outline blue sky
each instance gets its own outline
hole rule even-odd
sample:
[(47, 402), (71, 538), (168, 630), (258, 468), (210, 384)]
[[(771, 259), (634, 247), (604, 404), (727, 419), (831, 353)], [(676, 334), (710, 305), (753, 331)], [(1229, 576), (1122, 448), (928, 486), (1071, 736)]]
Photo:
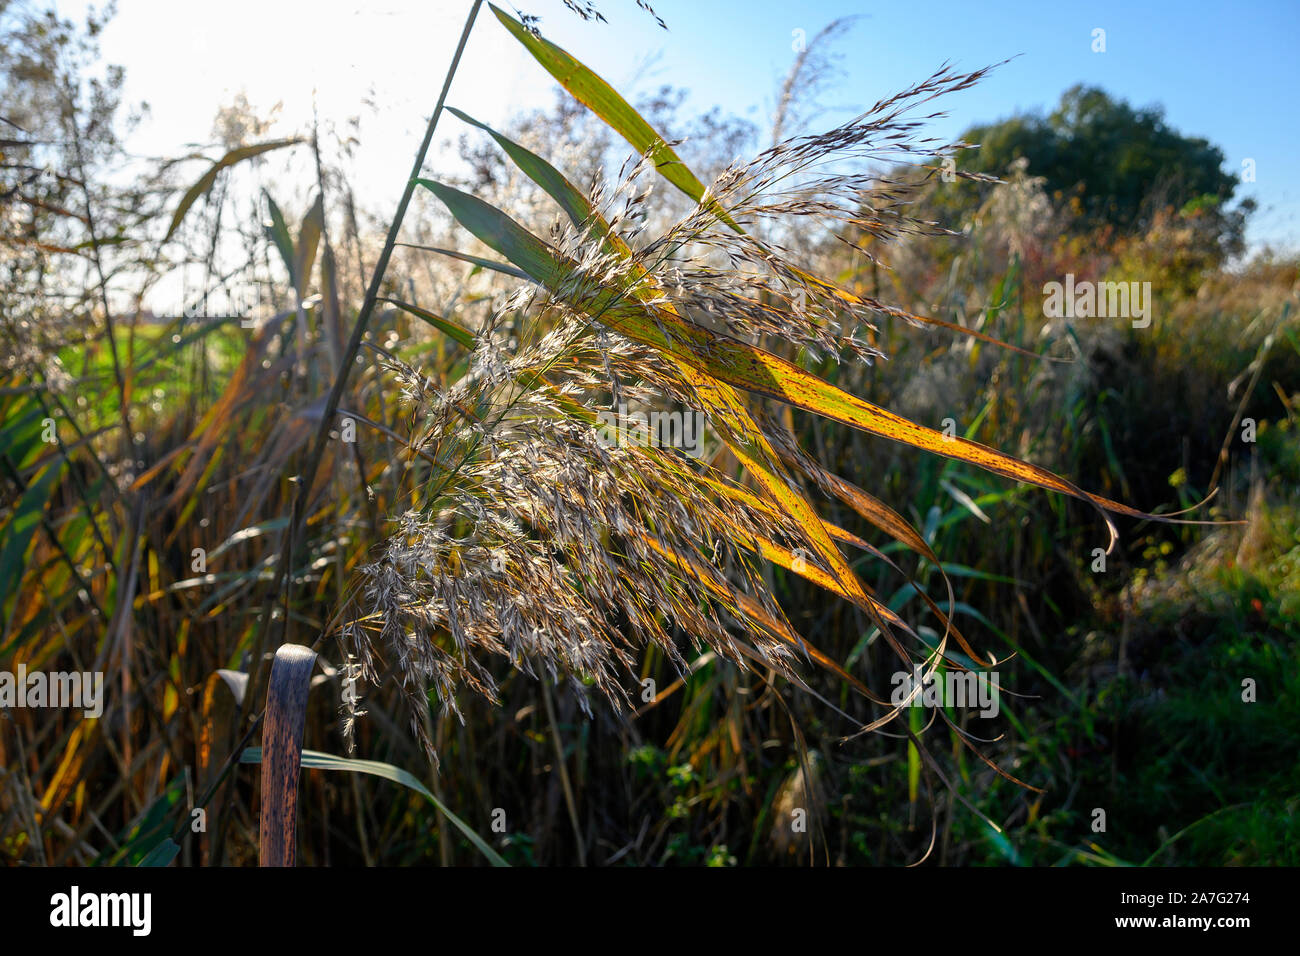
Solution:
[[(1250, 234), (1251, 242), (1300, 247), (1300, 129), (1294, 105), (1300, 92), (1300, 1), (1254, 0), (1248, 4), (1091, 2), (879, 3), (856, 0), (651, 0), (670, 28), (665, 33), (630, 0), (596, 0), (609, 24), (583, 23), (556, 0), (518, 0), (520, 10), (541, 16), (543, 32), (627, 93), (670, 83), (691, 90), (690, 106), (704, 110), (715, 105), (766, 127), (780, 80), (794, 59), (795, 30), (810, 38), (837, 16), (861, 16), (838, 46), (844, 75), (826, 99), (830, 124), (926, 76), (947, 59), (968, 70), (1016, 56), (977, 88), (947, 98), (948, 118), (933, 125), (936, 135), (955, 136), (968, 125), (1053, 106), (1065, 89), (1078, 82), (1097, 85), (1137, 106), (1160, 104), (1174, 129), (1208, 138), (1224, 150), (1228, 172), (1239, 173), (1244, 159), (1254, 159), (1256, 182), (1238, 190), (1261, 203)], [(183, 143), (206, 140), (214, 112), (241, 90), (260, 107), (282, 101), (284, 129), (307, 123), (314, 99), (322, 115), (341, 119), (363, 111), (362, 100), (370, 92), (380, 110), (366, 121), (358, 168), (371, 188), (362, 195), (382, 204), (400, 188), (467, 10), (469, 0), (315, 0), (227, 0), (220, 13), (163, 0), (119, 0), (119, 13), (102, 38), (105, 56), (126, 66), (130, 98), (150, 100), (153, 116), (131, 143), (138, 151), (175, 154)], [(515, 110), (550, 103), (551, 80), (511, 39), (484, 7), (449, 102), (496, 124)], [(73, 16), (85, 7), (82, 0), (62, 0), (61, 9)], [(1093, 30), (1105, 30), (1105, 52), (1093, 52)]]

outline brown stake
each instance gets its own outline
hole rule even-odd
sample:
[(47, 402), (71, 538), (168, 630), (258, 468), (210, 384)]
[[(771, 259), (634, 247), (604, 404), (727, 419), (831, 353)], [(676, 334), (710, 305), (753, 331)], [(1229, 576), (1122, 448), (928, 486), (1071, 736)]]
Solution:
[(316, 655), (309, 647), (286, 643), (278, 649), (274, 657), (267, 694), (262, 747), (259, 864), (265, 867), (293, 867), (296, 862), (296, 814), (303, 734), (308, 693)]

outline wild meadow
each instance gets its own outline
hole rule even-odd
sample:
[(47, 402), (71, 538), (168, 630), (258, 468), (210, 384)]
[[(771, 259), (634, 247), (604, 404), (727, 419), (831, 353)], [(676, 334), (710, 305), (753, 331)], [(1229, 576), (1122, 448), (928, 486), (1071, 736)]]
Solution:
[[(1300, 258), (1244, 243), (1251, 210), (1220, 150), (1093, 86), (1067, 90), (1049, 116), (989, 122), (950, 142), (930, 136), (928, 118), (1001, 67), (920, 66), (843, 123), (813, 126), (845, 25), (835, 22), (798, 49), (769, 127), (687, 109), (680, 91), (622, 92), (546, 37), (546, 22), (473, 0), (437, 98), (395, 209), (363, 206), (346, 123), (283, 132), (240, 101), (219, 111), (204, 149), (127, 162), (122, 73), (97, 57), (99, 22), (73, 23), (32, 3), (0, 0), (0, 858), (9, 865), (256, 865), (261, 731), (272, 654), (285, 643), (314, 649), (298, 810), (298, 864), (518, 866), (1299, 865), (1300, 837)], [(505, 31), (555, 89), (554, 105), (493, 128), (457, 104), (456, 70), (473, 31)], [(56, 675), (76, 675), (89, 704), (59, 706)], [(599, 43), (599, 4), (567, 3)]]

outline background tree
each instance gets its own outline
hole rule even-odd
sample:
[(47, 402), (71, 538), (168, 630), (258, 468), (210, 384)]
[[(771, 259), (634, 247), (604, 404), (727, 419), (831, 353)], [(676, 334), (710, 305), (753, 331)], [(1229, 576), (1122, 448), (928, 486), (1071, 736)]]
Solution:
[(81, 339), (87, 330), (83, 315), (88, 306), (102, 306), (107, 281), (113, 274), (111, 250), (122, 243), (129, 224), (138, 221), (138, 200), (114, 173), (123, 167), (121, 107), (122, 68), (98, 63), (98, 37), (112, 10), (89, 14), (83, 26), (25, 3), (0, 0), (0, 187), (0, 320), (10, 341), (9, 363), (40, 360), (65, 338)]
[[(1047, 116), (1024, 115), (969, 129), (962, 138), (980, 148), (963, 152), (959, 165), (964, 170), (1007, 178), (1016, 159), (1028, 160), (1027, 174), (1043, 178), (1045, 191), (1058, 204), (1070, 207), (1076, 214), (1070, 231), (1077, 236), (1106, 228), (1121, 236), (1146, 233), (1167, 211), (1196, 218), (1200, 234), (1207, 235), (1219, 259), (1241, 252), (1246, 219), (1255, 206), (1250, 199), (1229, 210), (1238, 180), (1223, 171), (1224, 153), (1206, 139), (1180, 134), (1165, 122), (1162, 109), (1156, 106), (1137, 109), (1095, 87), (1076, 85), (1064, 93), (1056, 109)], [(959, 180), (937, 186), (928, 200), (939, 221), (969, 218), (996, 186)]]

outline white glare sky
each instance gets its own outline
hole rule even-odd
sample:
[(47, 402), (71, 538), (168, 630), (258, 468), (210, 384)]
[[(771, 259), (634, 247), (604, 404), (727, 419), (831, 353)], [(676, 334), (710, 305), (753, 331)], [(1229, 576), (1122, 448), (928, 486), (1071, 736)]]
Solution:
[[(1300, 124), (1295, 122), (1300, 1), (1255, 0), (1243, 8), (1201, 0), (1093, 0), (1087, 4), (1013, 0), (985, 4), (932, 0), (922, 5), (868, 0), (651, 0), (671, 29), (665, 33), (631, 0), (596, 0), (609, 24), (584, 23), (555, 0), (515, 0), (524, 12), (541, 15), (543, 33), (595, 69), (630, 99), (668, 82), (693, 92), (687, 108), (702, 112), (715, 105), (766, 128), (778, 82), (793, 61), (792, 36), (797, 29), (809, 37), (838, 16), (862, 16), (842, 45), (845, 73), (823, 121), (832, 124), (926, 76), (947, 59), (968, 70), (1017, 56), (977, 88), (948, 98), (950, 118), (933, 126), (935, 135), (955, 136), (974, 123), (995, 121), (1021, 111), (1050, 109), (1074, 82), (1095, 84), (1139, 107), (1161, 103), (1173, 128), (1204, 137), (1224, 149), (1226, 171), (1239, 174), (1244, 158), (1256, 163), (1257, 182), (1237, 190), (1261, 202), (1249, 235), (1253, 244), (1300, 245)], [(361, 202), (383, 216), (399, 194), (470, 5), (470, 0), (225, 0), (221, 5), (158, 0), (118, 0), (118, 12), (101, 39), (105, 60), (126, 66), (128, 101), (147, 100), (153, 112), (128, 145), (135, 153), (175, 156), (189, 143), (208, 143), (214, 113), (242, 91), (259, 110), (283, 101), (278, 135), (307, 129), (314, 95), (322, 118), (340, 123), (359, 113), (363, 119), (356, 185)], [(554, 83), (496, 21), (484, 4), (448, 102), (499, 126), (514, 112), (552, 103)], [(86, 0), (56, 0), (62, 13), (80, 19)], [(438, 140), (452, 139), (465, 129), (447, 115)], [(1094, 29), (1106, 29), (1107, 51), (1092, 50)], [(369, 94), (380, 110), (372, 115), (363, 104)], [(517, 16), (514, 3), (497, 1)]]

